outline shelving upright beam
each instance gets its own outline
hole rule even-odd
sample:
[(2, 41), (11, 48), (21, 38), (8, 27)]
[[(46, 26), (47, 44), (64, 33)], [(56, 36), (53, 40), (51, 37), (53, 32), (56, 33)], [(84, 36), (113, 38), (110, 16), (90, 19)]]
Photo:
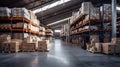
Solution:
[(116, 26), (116, 0), (112, 0), (112, 38), (115, 38), (116, 36), (116, 31), (117, 33)]

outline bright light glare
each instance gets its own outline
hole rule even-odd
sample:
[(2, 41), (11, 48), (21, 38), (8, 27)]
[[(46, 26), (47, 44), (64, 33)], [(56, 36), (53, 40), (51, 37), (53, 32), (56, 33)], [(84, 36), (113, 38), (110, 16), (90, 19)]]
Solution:
[(117, 6), (116, 9), (120, 11), (120, 7)]
[(55, 30), (55, 32), (61, 32), (61, 30)]
[(68, 21), (70, 17), (64, 19), (51, 23), (46, 25), (49, 26), (53, 25), (66, 21), (67, 19)]
[(49, 9), (58, 5), (60, 5), (69, 1), (71, 0), (60, 0), (58, 1), (48, 5), (41, 8), (39, 8), (33, 11), (33, 13), (36, 13), (47, 10), (48, 9)]

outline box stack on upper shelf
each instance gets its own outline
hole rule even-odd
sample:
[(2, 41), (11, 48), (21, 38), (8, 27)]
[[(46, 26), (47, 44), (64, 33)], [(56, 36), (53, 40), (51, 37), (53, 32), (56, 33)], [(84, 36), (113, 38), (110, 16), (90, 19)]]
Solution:
[[(37, 18), (37, 16), (30, 10), (25, 9), (27, 8), (10, 8), (12, 9), (5, 7), (0, 7), (0, 34), (1, 36), (4, 35), (8, 35), (12, 38), (11, 39), (14, 39), (23, 40), (24, 43), (20, 44), (23, 45), (19, 47), (23, 49), (21, 49), (19, 50), (26, 51), (34, 51), (36, 50), (38, 46), (38, 42), (41, 41), (45, 41), (43, 37), (46, 37), (48, 34), (46, 34), (46, 30), (47, 31), (45, 28), (45, 27), (40, 26), (40, 22)], [(13, 43), (13, 42), (12, 41), (14, 40), (9, 41), (11, 42), (7, 42), (7, 44)], [(52, 30), (47, 29), (50, 31), (50, 33), (52, 33)], [(6, 48), (6, 49), (9, 48), (8, 51), (10, 48), (10, 46), (9, 46), (7, 47)], [(35, 49), (33, 46), (31, 45), (35, 45)], [(4, 40), (3, 42), (0, 42), (4, 44)], [(51, 34), (48, 35), (52, 36), (52, 34)], [(18, 44), (16, 43), (14, 43), (14, 44)], [(18, 47), (15, 48), (18, 49)], [(3, 46), (2, 48), (4, 48)], [(3, 49), (2, 51), (4, 51)], [(0, 38), (2, 39), (1, 37)], [(25, 43), (27, 44), (24, 44)]]
[(64, 24), (61, 29), (61, 34), (60, 32), (61, 37), (64, 36), (69, 36), (69, 24)]
[[(83, 2), (79, 11), (78, 12), (74, 12), (70, 20), (71, 26), (70, 24), (71, 28), (71, 35), (74, 34), (72, 35), (76, 34), (80, 34), (83, 33), (90, 32), (90, 30), (94, 30), (94, 32), (100, 32), (100, 30), (99, 30), (97, 25), (100, 25), (102, 23), (102, 19), (101, 21), (100, 17), (101, 19), (100, 14), (102, 14), (102, 12), (101, 10), (100, 12), (98, 7), (94, 7), (91, 2)], [(111, 22), (111, 5), (109, 4), (104, 4), (104, 23), (106, 23), (106, 24), (110, 22)], [(107, 29), (106, 26), (105, 28)]]
[(45, 34), (47, 36), (53, 36), (53, 31), (50, 29), (46, 29)]
[(70, 30), (69, 20), (68, 23), (63, 25), (62, 26), (61, 30), (60, 35), (63, 41), (69, 42), (69, 28)]
[(10, 17), (11, 15), (11, 9), (10, 9), (6, 7), (0, 7), (0, 17)]

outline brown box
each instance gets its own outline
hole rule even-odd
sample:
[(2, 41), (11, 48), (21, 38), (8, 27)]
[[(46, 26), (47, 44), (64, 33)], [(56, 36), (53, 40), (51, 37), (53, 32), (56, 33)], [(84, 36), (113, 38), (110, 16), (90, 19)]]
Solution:
[(114, 54), (115, 52), (115, 46), (117, 45), (110, 43), (103, 43), (102, 48), (103, 46), (103, 53), (108, 54)]
[(120, 46), (120, 38), (112, 38), (112, 41), (110, 41), (114, 44), (119, 44)]
[(20, 43), (16, 41), (17, 42), (13, 41), (15, 42), (11, 42), (10, 45), (10, 51), (12, 52), (16, 52), (20, 51), (20, 46), (19, 48), (20, 44)]
[(33, 43), (23, 43), (21, 46), (21, 50), (24, 51), (35, 51), (35, 45), (37, 44)]
[(6, 41), (2, 43), (2, 46), (3, 50), (2, 51), (6, 52), (10, 52), (10, 41)]
[(91, 35), (90, 38), (90, 40), (94, 40), (95, 43), (99, 43), (99, 36), (97, 35)]
[(115, 49), (115, 53), (116, 53), (120, 54), (120, 45), (116, 45)]
[(87, 49), (88, 52), (92, 46), (91, 45), (91, 44), (86, 43)]
[(37, 50), (39, 51), (43, 50), (41, 51), (47, 50), (47, 42), (45, 41), (38, 41), (38, 46)]
[(101, 53), (102, 51), (102, 43), (95, 43), (95, 49), (96, 51), (95, 52)]
[(6, 34), (2, 34), (4, 35), (0, 35), (0, 42), (2, 42), (6, 41), (11, 40), (11, 39), (10, 35)]

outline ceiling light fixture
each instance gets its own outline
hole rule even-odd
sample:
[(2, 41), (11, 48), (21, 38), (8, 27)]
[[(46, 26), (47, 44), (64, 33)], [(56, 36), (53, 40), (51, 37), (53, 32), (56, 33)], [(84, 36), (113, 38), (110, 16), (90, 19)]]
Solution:
[(51, 26), (62, 22), (66, 21), (70, 19), (70, 17), (63, 19), (49, 24), (46, 26)]
[(42, 11), (44, 11), (53, 7), (58, 6), (56, 5), (61, 5), (61, 4), (71, 1), (69, 0), (60, 0), (58, 1), (53, 3), (45, 6), (41, 8), (39, 8), (35, 10), (33, 10), (33, 13), (38, 13)]

